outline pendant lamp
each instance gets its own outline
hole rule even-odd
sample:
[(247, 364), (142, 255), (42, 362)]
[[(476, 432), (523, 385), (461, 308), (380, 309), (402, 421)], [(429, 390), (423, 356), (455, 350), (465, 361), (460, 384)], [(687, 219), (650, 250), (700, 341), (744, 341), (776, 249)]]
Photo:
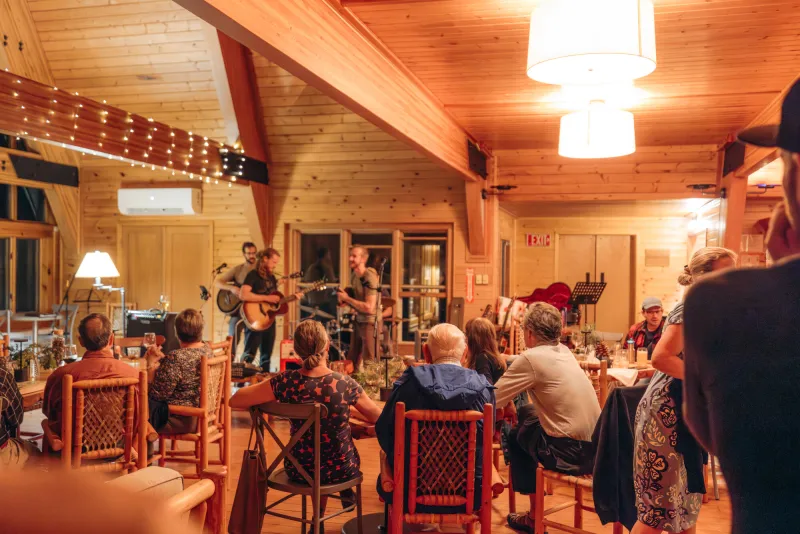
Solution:
[(575, 112), (562, 117), (560, 124), (559, 147), (559, 155), (570, 158), (609, 158), (623, 156), (635, 152), (636, 147), (635, 142), (634, 119), (632, 113), (611, 107), (602, 102), (592, 102), (587, 110)]
[(651, 0), (540, 0), (531, 17), (527, 70), (528, 76), (539, 82), (557, 85), (579, 85), (626, 82), (648, 75), (656, 69), (656, 58), (654, 8)]

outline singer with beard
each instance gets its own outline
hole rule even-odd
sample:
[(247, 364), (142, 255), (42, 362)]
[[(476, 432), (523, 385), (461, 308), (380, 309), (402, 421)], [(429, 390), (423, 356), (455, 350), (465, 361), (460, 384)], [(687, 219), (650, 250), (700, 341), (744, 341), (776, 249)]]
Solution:
[(365, 247), (357, 244), (350, 248), (349, 263), (352, 270), (351, 280), (352, 296), (340, 287), (338, 291), (338, 297), (339, 303), (351, 306), (356, 312), (356, 323), (348, 354), (348, 358), (352, 360), (357, 371), (362, 372), (364, 360), (374, 361), (376, 356), (374, 342), (376, 317), (377, 291), (379, 284), (378, 275), (375, 269), (367, 267), (368, 253)]
[[(215, 280), (215, 287), (219, 290), (229, 291), (237, 297), (241, 297), (241, 287), (244, 283), (247, 276), (252, 270), (256, 268), (256, 260), (257, 248), (255, 244), (251, 242), (243, 242), (241, 249), (244, 260), (244, 262), (228, 270)], [(228, 335), (232, 337), (238, 342), (244, 329), (244, 325), (237, 314), (229, 317), (229, 322)], [(231, 346), (231, 355), (235, 357), (236, 346)], [(245, 336), (245, 347), (251, 332), (248, 330)]]

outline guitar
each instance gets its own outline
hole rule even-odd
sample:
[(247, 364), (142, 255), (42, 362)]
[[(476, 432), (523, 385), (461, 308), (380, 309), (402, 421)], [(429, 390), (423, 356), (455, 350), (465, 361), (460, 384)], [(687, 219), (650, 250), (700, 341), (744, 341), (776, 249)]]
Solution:
[(489, 305), (487, 305), (483, 312), (481, 316), (483, 318), (485, 318), (491, 321), (493, 317), (492, 306), (490, 303)]
[[(277, 290), (269, 295), (280, 297), (279, 303), (257, 302), (243, 302), (240, 314), (249, 329), (255, 331), (263, 331), (271, 327), (275, 320), (276, 316), (288, 313), (288, 304), (298, 299), (294, 294), (287, 297)], [(322, 279), (301, 290), (300, 293), (305, 294), (314, 291), (322, 290), (326, 288), (326, 281)]]
[(516, 296), (513, 296), (509, 305), (506, 312), (502, 326), (498, 333), (498, 349), (500, 354), (504, 354), (508, 347), (510, 335), (506, 335), (505, 331), (508, 321), (517, 298)]
[[(223, 313), (230, 316), (238, 315), (242, 302), (238, 296), (232, 292), (227, 290), (219, 290), (216, 299), (218, 309)], [(296, 272), (289, 275), (279, 278), (279, 280), (292, 279), (302, 277), (302, 272)], [(239, 288), (242, 285), (235, 282), (229, 285)]]

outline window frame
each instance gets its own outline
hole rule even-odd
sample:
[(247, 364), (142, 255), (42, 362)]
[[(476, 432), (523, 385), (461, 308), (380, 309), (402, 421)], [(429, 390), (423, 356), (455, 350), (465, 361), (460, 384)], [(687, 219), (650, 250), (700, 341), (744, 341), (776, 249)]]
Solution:
[[(447, 245), (446, 258), (447, 278), (439, 293), (425, 293), (424, 296), (445, 298), (448, 309), (453, 297), (454, 270), (453, 259), (453, 242), (454, 228), (452, 223), (398, 223), (377, 227), (365, 223), (335, 224), (294, 223), (286, 225), (286, 239), (283, 252), (286, 263), (285, 269), (289, 272), (300, 270), (300, 240), (302, 234), (333, 234), (340, 231), (340, 284), (329, 284), (329, 287), (349, 286), (350, 271), (348, 258), (349, 250), (353, 243), (353, 234), (392, 234), (391, 257), (393, 268), (390, 279), (384, 278), (384, 285), (389, 285), (391, 298), (397, 300), (393, 316), (402, 318), (400, 301), (407, 295), (402, 288), (404, 264), (403, 245), (404, 240), (422, 240), (441, 239)], [(300, 319), (300, 312), (298, 303), (292, 303), (284, 325), (284, 335), (289, 335), (291, 324), (296, 324)], [(414, 341), (403, 341), (400, 337), (402, 328), (394, 328), (392, 332), (392, 343), (404, 348), (413, 347)], [(423, 232), (438, 232), (444, 234), (437, 237), (404, 237), (405, 233), (420, 233)], [(286, 293), (296, 290), (300, 286), (296, 280), (288, 280)], [(374, 245), (367, 248), (388, 248), (388, 245)]]

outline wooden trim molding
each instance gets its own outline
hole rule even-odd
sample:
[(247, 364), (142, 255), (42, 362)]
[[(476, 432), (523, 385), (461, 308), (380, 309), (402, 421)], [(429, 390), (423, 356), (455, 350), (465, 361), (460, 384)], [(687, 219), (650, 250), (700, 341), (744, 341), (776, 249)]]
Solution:
[(41, 239), (53, 237), (56, 226), (50, 224), (28, 221), (0, 220), (0, 238), (12, 237), (26, 239)]

